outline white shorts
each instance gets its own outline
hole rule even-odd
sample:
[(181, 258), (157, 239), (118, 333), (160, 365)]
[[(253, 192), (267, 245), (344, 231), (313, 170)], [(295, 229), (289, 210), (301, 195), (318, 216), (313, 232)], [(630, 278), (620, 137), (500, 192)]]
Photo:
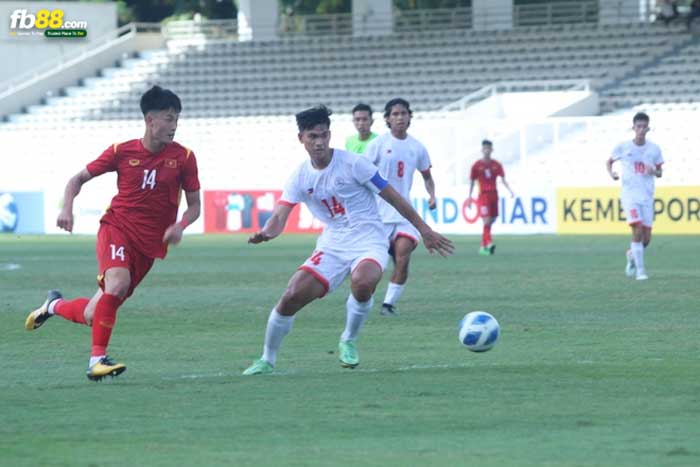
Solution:
[(383, 224), (384, 226), (386, 236), (391, 244), (398, 238), (401, 237), (407, 238), (413, 241), (416, 246), (421, 242), (421, 236), (417, 229), (412, 224), (406, 220), (400, 222)]
[(376, 243), (353, 248), (329, 248), (317, 249), (298, 269), (308, 272), (321, 282), (326, 288), (324, 295), (335, 290), (356, 267), (363, 261), (371, 261), (377, 264), (384, 271), (388, 261), (387, 245), (383, 243)]
[(633, 225), (641, 223), (643, 226), (651, 228), (654, 220), (654, 214), (653, 201), (645, 202), (644, 203), (627, 201), (629, 200), (621, 199), (628, 225)]

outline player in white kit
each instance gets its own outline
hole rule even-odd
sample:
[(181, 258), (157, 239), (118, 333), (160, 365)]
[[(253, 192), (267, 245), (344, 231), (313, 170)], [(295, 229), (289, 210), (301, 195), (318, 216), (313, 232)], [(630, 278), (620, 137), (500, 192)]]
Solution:
[(309, 155), (309, 159), (299, 166), (288, 180), (281, 198), (272, 215), (261, 230), (250, 237), (248, 242), (255, 244), (271, 240), (282, 233), (289, 215), (296, 204), (303, 202), (325, 226), (312, 254), (290, 279), (286, 290), (270, 314), (267, 324), (262, 357), (242, 373), (246, 375), (264, 374), (273, 372), (281, 342), (291, 329), (295, 314), (307, 304), (337, 288), (347, 276), (351, 276), (351, 292), (346, 303), (346, 326), (339, 341), (339, 356), (342, 367), (353, 368), (360, 364), (355, 342), (373, 304), (372, 296), (388, 260), (388, 242), (377, 208), (375, 193), (387, 201), (415, 226), (422, 236), (427, 250), (446, 256), (454, 251), (450, 240), (435, 232), (422, 220), (418, 214), (388, 183), (368, 160), (351, 153), (329, 147), (330, 136), (330, 110), (320, 105), (295, 115), (299, 131), (298, 137)]
[(663, 158), (659, 146), (646, 139), (646, 135), (649, 130), (649, 115), (639, 111), (633, 118), (633, 128), (635, 136), (633, 140), (620, 143), (614, 149), (612, 155), (608, 160), (606, 166), (609, 174), (614, 180), (618, 180), (619, 176), (612, 168), (614, 162), (620, 161), (622, 168), (622, 188), (620, 197), (627, 221), (632, 230), (632, 240), (627, 255), (626, 273), (628, 277), (636, 276), (637, 280), (648, 280), (644, 264), (644, 249), (649, 245), (651, 238), (651, 232), (654, 216), (654, 199), (655, 177), (662, 177)]
[[(407, 133), (411, 121), (412, 113), (409, 102), (401, 98), (396, 98), (389, 101), (385, 106), (384, 118), (390, 131), (374, 139), (369, 145), (364, 155), (379, 168), (380, 172), (406, 201), (410, 203), (410, 192), (413, 182), (414, 171), (419, 171), (423, 178), (426, 190), (429, 196), (429, 209), (436, 209), (435, 186), (430, 170), (431, 164), (429, 155), (423, 144)], [(415, 227), (387, 202), (378, 199), (379, 210), (391, 248), (392, 255), (395, 265), (380, 313), (385, 316), (395, 316), (397, 312), (394, 306), (402, 294), (407, 280), (411, 253), (420, 241), (420, 234)]]

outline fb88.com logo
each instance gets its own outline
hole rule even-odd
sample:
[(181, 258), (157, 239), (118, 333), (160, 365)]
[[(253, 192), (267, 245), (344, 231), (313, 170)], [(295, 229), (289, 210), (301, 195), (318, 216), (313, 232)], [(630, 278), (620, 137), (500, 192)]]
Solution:
[(52, 10), (42, 9), (36, 12), (36, 14), (29, 13), (26, 9), (19, 9), (13, 11), (10, 17), (10, 29), (30, 29), (34, 28), (39, 29), (58, 29), (62, 28), (71, 29), (83, 29), (87, 27), (87, 21), (64, 21), (64, 11), (59, 9)]

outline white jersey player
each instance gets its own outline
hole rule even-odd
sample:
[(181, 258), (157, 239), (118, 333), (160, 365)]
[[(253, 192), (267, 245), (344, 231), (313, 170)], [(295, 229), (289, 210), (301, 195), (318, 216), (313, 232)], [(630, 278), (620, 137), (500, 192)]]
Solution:
[(627, 221), (632, 230), (632, 240), (627, 255), (626, 273), (629, 277), (636, 276), (636, 280), (644, 280), (648, 278), (644, 264), (644, 249), (650, 244), (654, 213), (654, 200), (655, 178), (662, 176), (663, 157), (659, 146), (646, 139), (646, 134), (649, 130), (649, 118), (647, 114), (640, 112), (633, 117), (633, 129), (635, 133), (635, 139), (617, 145), (608, 161), (606, 166), (609, 174), (615, 181), (619, 178), (618, 174), (612, 170), (613, 163), (619, 161), (622, 166), (622, 187), (620, 197)]
[(291, 329), (295, 314), (307, 304), (333, 290), (350, 274), (351, 280), (351, 292), (346, 303), (346, 326), (339, 341), (339, 356), (342, 367), (353, 368), (360, 364), (355, 342), (373, 304), (372, 296), (388, 259), (388, 240), (384, 234), (374, 195), (378, 193), (415, 226), (422, 235), (426, 248), (446, 256), (452, 253), (453, 245), (448, 239), (433, 231), (379, 173), (376, 167), (367, 160), (356, 155), (329, 147), (330, 135), (330, 110), (320, 105), (295, 115), (299, 131), (298, 137), (310, 158), (294, 171), (287, 183), (281, 199), (264, 227), (249, 238), (249, 243), (256, 244), (270, 240), (280, 235), (294, 206), (301, 202), (305, 203), (312, 213), (326, 225), (317, 242), (316, 249), (291, 278), (284, 293), (270, 313), (266, 329), (262, 358), (245, 370), (244, 375), (271, 373), (276, 363), (277, 353), (284, 337)]
[[(410, 202), (410, 192), (413, 182), (414, 171), (419, 171), (422, 175), (429, 198), (429, 208), (433, 210), (436, 206), (434, 181), (430, 172), (431, 164), (429, 155), (423, 144), (407, 133), (412, 115), (409, 103), (405, 99), (397, 98), (389, 101), (385, 106), (384, 117), (390, 132), (378, 137), (369, 144), (365, 156), (379, 168), (381, 174), (386, 177), (393, 188), (406, 200)], [(379, 210), (384, 224), (387, 237), (391, 243), (391, 250), (395, 265), (382, 306), (381, 314), (387, 316), (395, 316), (397, 312), (394, 306), (403, 292), (408, 276), (408, 271), (411, 254), (420, 241), (420, 234), (415, 227), (389, 204), (379, 198)]]

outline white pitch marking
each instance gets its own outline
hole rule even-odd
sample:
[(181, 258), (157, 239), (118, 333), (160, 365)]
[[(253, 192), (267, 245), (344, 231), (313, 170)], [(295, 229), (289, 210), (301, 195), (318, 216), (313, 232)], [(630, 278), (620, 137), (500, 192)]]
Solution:
[[(364, 368), (348, 369), (344, 372), (351, 373), (375, 373), (382, 372), (423, 370), (440, 369), (451, 369), (466, 368), (473, 365), (467, 364), (459, 364), (455, 365), (445, 364), (434, 365), (426, 364), (424, 365), (413, 365), (395, 368), (387, 368), (383, 369), (371, 368)], [(194, 374), (175, 376), (170, 376), (162, 377), (163, 380), (187, 380), (206, 379), (226, 377), (232, 377), (243, 376), (238, 373), (232, 373), (218, 372), (207, 374)], [(262, 376), (288, 376), (296, 374), (309, 375), (323, 375), (333, 373), (342, 373), (342, 371), (338, 372), (334, 371), (326, 371), (318, 372), (302, 371), (295, 369), (276, 371), (270, 374)]]

